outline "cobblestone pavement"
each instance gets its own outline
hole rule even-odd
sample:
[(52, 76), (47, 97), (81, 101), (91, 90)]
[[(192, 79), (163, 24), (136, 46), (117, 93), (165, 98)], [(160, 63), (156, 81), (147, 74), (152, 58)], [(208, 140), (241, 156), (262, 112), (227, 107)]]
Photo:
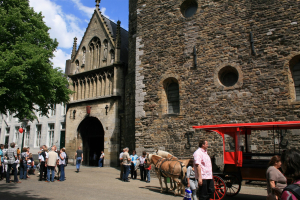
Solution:
[[(114, 168), (104, 167), (105, 168), (87, 167), (82, 167), (79, 173), (75, 173), (75, 166), (66, 166), (66, 181), (62, 182), (57, 181), (48, 183), (38, 181), (38, 175), (32, 175), (26, 180), (22, 180), (22, 183), (17, 184), (13, 183), (6, 184), (4, 180), (0, 181), (0, 200), (48, 200), (52, 199), (65, 200), (94, 200), (115, 199), (130, 200), (134, 199), (149, 200), (156, 200), (183, 199), (183, 196), (175, 196), (171, 193), (160, 193), (160, 191), (158, 179), (152, 176), (150, 183), (142, 182), (139, 179), (139, 175), (137, 180), (130, 180), (130, 182), (123, 182), (119, 180), (119, 170)], [(243, 186), (240, 193), (234, 197), (225, 197), (224, 200), (234, 199), (251, 200), (253, 199), (258, 200), (266, 200), (266, 189), (264, 188)], [(10, 179), (14, 179), (12, 175)]]

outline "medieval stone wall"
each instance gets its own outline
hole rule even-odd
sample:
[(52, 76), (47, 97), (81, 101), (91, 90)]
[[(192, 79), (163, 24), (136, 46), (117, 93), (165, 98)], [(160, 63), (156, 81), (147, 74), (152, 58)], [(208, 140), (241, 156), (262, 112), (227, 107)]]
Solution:
[(125, 78), (125, 91), (124, 114), (124, 122), (123, 131), (121, 136), (122, 140), (121, 147), (129, 147), (130, 151), (135, 149), (135, 109), (136, 111), (135, 105), (136, 99), (135, 101), (135, 96), (136, 92), (135, 91), (136, 87), (135, 83), (136, 77), (136, 64), (138, 64), (136, 53), (136, 47), (137, 49), (136, 40), (137, 14), (136, 10), (137, 4), (137, 0), (132, 0), (129, 5), (129, 22), (130, 20), (129, 27), (129, 45), (128, 69)]
[[(180, 0), (168, 1), (136, 0), (130, 2), (130, 11), (129, 16), (134, 20), (130, 25), (130, 46), (129, 69), (135, 69), (135, 140), (138, 153), (144, 150), (151, 152), (157, 149), (163, 149), (181, 157), (190, 157), (196, 148), (199, 138), (208, 138), (211, 146), (210, 155), (218, 155), (222, 153), (222, 139), (215, 133), (206, 133), (194, 130), (190, 149), (184, 148), (187, 141), (185, 134), (192, 130), (192, 126), (199, 125), (230, 123), (234, 121), (241, 122), (286, 121), (299, 120), (300, 102), (295, 100), (295, 88), (291, 71), (294, 65), (299, 62), (299, 44), (300, 2), (289, 0), (225, 0), (217, 1), (197, 0), (198, 8), (193, 17), (185, 18), (181, 12), (180, 7), (184, 1)], [(164, 82), (168, 77), (178, 81), (179, 89), (180, 112), (176, 114), (169, 114), (166, 110), (168, 102)], [(238, 75), (237, 83), (227, 87), (220, 81), (222, 74), (228, 67), (235, 70)], [(260, 136), (261, 132), (256, 134), (253, 145), (271, 145), (272, 141), (264, 143), (265, 137)], [(298, 146), (300, 140), (296, 139), (290, 141), (287, 147)], [(251, 48), (250, 32), (252, 33), (254, 49)], [(194, 46), (196, 50), (196, 67), (194, 61)]]

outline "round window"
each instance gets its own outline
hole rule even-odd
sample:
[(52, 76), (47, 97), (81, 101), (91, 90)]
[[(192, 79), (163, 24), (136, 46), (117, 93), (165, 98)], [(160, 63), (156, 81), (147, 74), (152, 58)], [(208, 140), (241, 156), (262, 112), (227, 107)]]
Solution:
[(183, 2), (180, 8), (181, 8), (181, 12), (184, 17), (188, 18), (193, 16), (196, 12), (198, 8), (198, 5), (196, 1), (194, 0), (187, 0)]
[(219, 79), (222, 84), (227, 87), (234, 86), (238, 81), (239, 77), (238, 70), (237, 72), (236, 68), (229, 66), (227, 66), (225, 67), (219, 71)]

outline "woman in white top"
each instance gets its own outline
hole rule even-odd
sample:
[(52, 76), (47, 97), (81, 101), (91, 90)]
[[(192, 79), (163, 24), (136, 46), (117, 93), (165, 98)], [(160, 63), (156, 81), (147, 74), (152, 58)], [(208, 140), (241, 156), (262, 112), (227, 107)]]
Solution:
[(144, 167), (146, 155), (146, 153), (144, 150), (142, 157), (141, 155), (138, 159), (140, 162), (140, 171), (141, 181), (145, 181), (146, 179), (146, 171)]
[(60, 151), (59, 158), (59, 163), (60, 173), (60, 177), (58, 181), (64, 181), (65, 179), (65, 169), (64, 171), (65, 165), (65, 157), (66, 159), (65, 149), (61, 149)]

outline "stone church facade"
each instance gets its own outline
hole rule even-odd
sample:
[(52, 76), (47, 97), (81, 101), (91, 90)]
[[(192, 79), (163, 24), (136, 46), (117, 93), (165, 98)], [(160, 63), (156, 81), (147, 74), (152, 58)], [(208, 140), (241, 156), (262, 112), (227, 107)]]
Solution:
[[(207, 133), (192, 129), (192, 126), (227, 123), (286, 121), (298, 121), (300, 116), (300, 50), (299, 44), (300, 2), (288, 0), (259, 0), (255, 1), (237, 0), (212, 1), (202, 0), (175, 0), (169, 1), (129, 0), (129, 31), (127, 32), (101, 15), (98, 0), (97, 7), (81, 43), (78, 47), (75, 41), (71, 60), (67, 60), (67, 70), (72, 88), (75, 92), (68, 107), (66, 122), (66, 146), (71, 154), (81, 144), (88, 158), (92, 153), (104, 149), (106, 165), (116, 165), (120, 149), (126, 146), (137, 151), (138, 156), (143, 151), (152, 152), (160, 148), (182, 158), (190, 157), (197, 147), (200, 138), (206, 138), (211, 145), (210, 154), (220, 160), (223, 151), (221, 137), (215, 133)], [(286, 145), (275, 139), (272, 132), (255, 132), (252, 136), (251, 152), (273, 153), (271, 146), (276, 145), (276, 151), (299, 145), (300, 135), (298, 131), (289, 131), (281, 133), (275, 130), (276, 138), (280, 138)]]
[(81, 42), (77, 48), (77, 39), (75, 37), (71, 59), (66, 61), (66, 73), (69, 77), (70, 87), (74, 92), (68, 105), (66, 119), (66, 148), (72, 162), (73, 156), (78, 147), (81, 146), (84, 153), (84, 164), (89, 165), (95, 165), (93, 158), (95, 153), (98, 159), (102, 150), (105, 154), (104, 165), (117, 165), (120, 148), (120, 137), (122, 133), (121, 126), (121, 122), (124, 104), (124, 76), (126, 71), (128, 56), (128, 32), (120, 27), (120, 22), (114, 23), (102, 15), (99, 9), (99, 5), (100, 1), (97, 1), (96, 8), (84, 35)]

